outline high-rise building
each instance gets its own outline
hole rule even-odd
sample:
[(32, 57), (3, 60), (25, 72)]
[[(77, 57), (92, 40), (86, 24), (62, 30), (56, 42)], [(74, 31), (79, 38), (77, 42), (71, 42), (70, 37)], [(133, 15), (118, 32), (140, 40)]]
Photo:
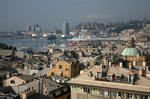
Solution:
[(146, 27), (146, 18), (144, 16), (143, 23), (143, 28)]
[(36, 33), (40, 33), (40, 26), (37, 24), (36, 23), (35, 30)]
[(26, 28), (26, 32), (31, 32), (31, 26), (27, 25)]
[(68, 22), (64, 22), (62, 25), (62, 33), (65, 34), (69, 34), (69, 23)]
[(34, 24), (31, 30), (33, 31), (31, 32), (38, 33), (40, 32), (40, 26), (38, 24)]

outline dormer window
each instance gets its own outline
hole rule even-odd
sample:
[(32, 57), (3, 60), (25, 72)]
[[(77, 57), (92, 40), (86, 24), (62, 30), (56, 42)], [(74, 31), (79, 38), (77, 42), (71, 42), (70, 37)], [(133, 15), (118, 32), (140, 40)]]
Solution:
[(117, 80), (120, 81), (120, 76), (117, 76)]
[(125, 79), (125, 76), (123, 75), (122, 74), (120, 79), (123, 80)]
[(112, 79), (113, 81), (116, 80), (116, 77), (114, 73), (112, 76)]

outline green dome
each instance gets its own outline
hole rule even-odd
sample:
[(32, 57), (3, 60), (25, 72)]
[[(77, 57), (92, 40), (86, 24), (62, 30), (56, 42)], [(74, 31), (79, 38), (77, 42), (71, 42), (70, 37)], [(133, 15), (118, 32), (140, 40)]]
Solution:
[(122, 55), (125, 56), (136, 56), (138, 53), (140, 56), (140, 53), (138, 49), (136, 48), (126, 48), (122, 51)]

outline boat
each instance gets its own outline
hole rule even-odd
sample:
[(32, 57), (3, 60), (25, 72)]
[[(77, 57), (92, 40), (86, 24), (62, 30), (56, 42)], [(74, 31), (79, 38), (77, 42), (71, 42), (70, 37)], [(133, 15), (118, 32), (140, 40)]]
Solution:
[(43, 36), (44, 38), (48, 36), (48, 33), (47, 32), (43, 32)]
[(32, 33), (32, 37), (37, 37), (37, 34), (36, 33)]

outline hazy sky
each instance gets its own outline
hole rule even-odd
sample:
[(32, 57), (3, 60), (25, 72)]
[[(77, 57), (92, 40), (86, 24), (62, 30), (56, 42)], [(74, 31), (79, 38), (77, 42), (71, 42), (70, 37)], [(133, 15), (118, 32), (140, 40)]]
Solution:
[(144, 17), (150, 18), (150, 0), (0, 0), (0, 31), (22, 30), (26, 30), (25, 29), (26, 24), (32, 25), (33, 24), (39, 24), (43, 29), (44, 30), (49, 30), (53, 27), (55, 26), (60, 28), (60, 27), (63, 22), (64, 21), (68, 21), (70, 24), (75, 25), (80, 22), (89, 21), (96, 21), (100, 22), (107, 21), (118, 21), (120, 20), (125, 21), (131, 19), (141, 19)]

